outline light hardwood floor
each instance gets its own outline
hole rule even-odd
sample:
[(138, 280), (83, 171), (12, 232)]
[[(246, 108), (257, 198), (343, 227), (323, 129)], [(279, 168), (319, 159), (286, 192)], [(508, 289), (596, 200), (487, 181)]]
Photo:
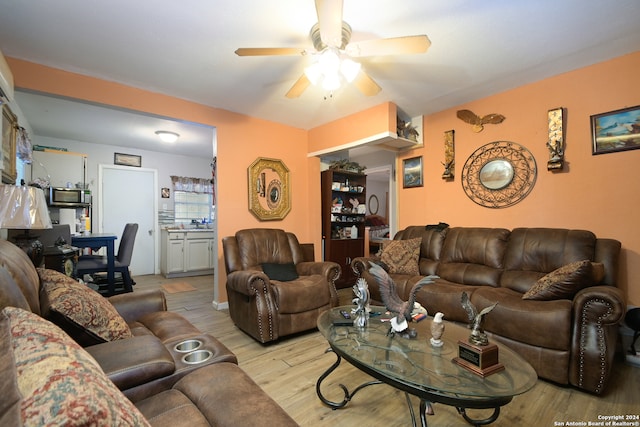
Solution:
[[(328, 345), (318, 331), (312, 331), (268, 345), (261, 345), (235, 327), (226, 310), (218, 311), (212, 308), (213, 290), (213, 276), (206, 276), (170, 279), (153, 275), (134, 277), (137, 282), (133, 292), (143, 289), (160, 288), (162, 284), (182, 281), (190, 283), (197, 290), (172, 294), (166, 293), (170, 310), (181, 313), (200, 329), (213, 335), (235, 353), (242, 368), (302, 426), (410, 426), (411, 422), (404, 394), (387, 385), (376, 385), (362, 389), (344, 409), (332, 410), (321, 403), (316, 395), (315, 388), (317, 379), (335, 360), (333, 353), (325, 354)], [(515, 397), (511, 403), (503, 407), (495, 426), (557, 426), (580, 422), (598, 422), (602, 416), (640, 416), (640, 368), (629, 366), (620, 360), (616, 365), (609, 385), (603, 396), (594, 396), (569, 387), (563, 387), (541, 380), (526, 394)], [(372, 379), (345, 362), (323, 382), (323, 392), (328, 399), (342, 401), (342, 393), (338, 385), (342, 383), (351, 390), (358, 385)], [(454, 408), (443, 405), (434, 405), (435, 415), (427, 417), (431, 426), (443, 427), (467, 425)], [(482, 418), (490, 416), (490, 411), (467, 411), (475, 417)], [(341, 299), (347, 305), (351, 297), (348, 291), (342, 293)], [(412, 397), (416, 414), (418, 410), (418, 400)]]

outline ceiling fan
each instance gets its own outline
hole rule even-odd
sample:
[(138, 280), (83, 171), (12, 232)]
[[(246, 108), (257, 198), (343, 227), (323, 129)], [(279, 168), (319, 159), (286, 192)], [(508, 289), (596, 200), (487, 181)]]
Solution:
[(331, 92), (340, 87), (342, 80), (352, 83), (366, 96), (373, 96), (380, 92), (381, 88), (361, 67), (362, 66), (351, 58), (377, 56), (425, 53), (431, 44), (426, 35), (407, 36), (394, 38), (379, 39), (350, 43), (352, 29), (343, 19), (343, 0), (315, 0), (318, 22), (311, 28), (310, 35), (315, 51), (310, 51), (300, 48), (239, 48), (234, 52), (239, 56), (260, 56), (309, 55), (314, 57), (314, 61), (285, 95), (289, 98), (297, 98), (312, 84), (321, 84), (324, 90)]

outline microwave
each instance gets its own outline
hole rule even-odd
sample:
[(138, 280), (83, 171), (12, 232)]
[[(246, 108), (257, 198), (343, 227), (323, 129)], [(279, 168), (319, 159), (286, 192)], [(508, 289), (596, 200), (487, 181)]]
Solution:
[(51, 205), (66, 206), (80, 206), (91, 204), (91, 194), (90, 190), (74, 188), (56, 188), (50, 187), (49, 204)]

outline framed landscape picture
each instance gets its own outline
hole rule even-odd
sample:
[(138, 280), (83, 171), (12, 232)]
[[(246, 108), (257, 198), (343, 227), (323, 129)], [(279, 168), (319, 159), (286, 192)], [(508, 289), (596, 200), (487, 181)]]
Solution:
[(416, 157), (403, 160), (403, 188), (422, 187), (423, 185), (423, 169), (422, 156)]
[(591, 116), (591, 124), (593, 148), (592, 153), (594, 155), (636, 149), (640, 149), (640, 106), (631, 107)]

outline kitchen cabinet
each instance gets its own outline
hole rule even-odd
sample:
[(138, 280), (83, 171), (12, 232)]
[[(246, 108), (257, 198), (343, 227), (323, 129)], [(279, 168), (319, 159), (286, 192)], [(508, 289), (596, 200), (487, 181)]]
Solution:
[(164, 229), (162, 233), (161, 273), (167, 278), (176, 277), (200, 275), (213, 274), (214, 268), (215, 232), (208, 230), (170, 230)]
[(324, 245), (324, 260), (336, 262), (341, 266), (342, 272), (341, 276), (336, 283), (336, 287), (343, 288), (352, 286), (356, 279), (350, 265), (353, 258), (364, 256), (364, 242), (366, 206), (366, 175), (351, 172), (335, 170), (327, 170), (322, 172), (321, 179), (322, 215), (322, 229)]

